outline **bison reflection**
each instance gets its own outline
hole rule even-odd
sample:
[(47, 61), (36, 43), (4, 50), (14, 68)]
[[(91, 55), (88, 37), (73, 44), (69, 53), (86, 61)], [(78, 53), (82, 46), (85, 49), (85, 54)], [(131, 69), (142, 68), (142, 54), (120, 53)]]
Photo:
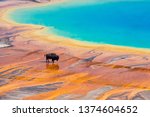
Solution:
[(47, 57), (46, 58), (46, 62), (49, 63), (50, 61), (48, 60), (52, 60), (52, 63), (54, 63), (56, 59), (57, 62), (59, 60), (59, 56), (54, 53), (50, 53), (43, 56)]
[(54, 70), (59, 70), (59, 65), (57, 64), (51, 64), (47, 63), (46, 65), (46, 69), (56, 71)]

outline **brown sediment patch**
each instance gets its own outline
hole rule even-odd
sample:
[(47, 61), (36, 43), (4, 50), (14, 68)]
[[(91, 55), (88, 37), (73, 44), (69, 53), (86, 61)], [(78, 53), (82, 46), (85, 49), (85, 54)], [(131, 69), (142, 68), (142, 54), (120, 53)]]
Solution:
[(61, 86), (62, 82), (55, 82), (57, 83), (50, 84), (40, 85), (27, 87), (23, 87), (12, 91), (8, 92), (5, 94), (0, 96), (0, 99), (6, 99), (4, 100), (9, 99), (7, 100), (12, 99), (10, 100), (14, 99), (12, 100), (16, 99), (14, 100), (18, 99), (16, 100), (20, 99), (24, 98), (24, 97), (33, 95), (38, 94), (44, 92), (52, 91), (55, 90)]
[(103, 94), (108, 91), (113, 89), (113, 87), (111, 86), (106, 86), (99, 88), (88, 92), (85, 96), (84, 96), (79, 99), (86, 100), (95, 100), (98, 96)]
[(131, 98), (133, 99), (131, 100), (150, 100), (150, 90), (146, 90), (144, 91), (139, 92)]

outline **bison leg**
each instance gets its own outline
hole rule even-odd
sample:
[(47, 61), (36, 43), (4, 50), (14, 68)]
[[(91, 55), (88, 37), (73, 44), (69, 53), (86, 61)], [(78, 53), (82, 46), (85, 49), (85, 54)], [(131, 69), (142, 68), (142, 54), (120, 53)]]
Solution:
[(46, 63), (49, 63), (49, 59), (46, 59)]
[(54, 60), (52, 58), (52, 63), (54, 63)]

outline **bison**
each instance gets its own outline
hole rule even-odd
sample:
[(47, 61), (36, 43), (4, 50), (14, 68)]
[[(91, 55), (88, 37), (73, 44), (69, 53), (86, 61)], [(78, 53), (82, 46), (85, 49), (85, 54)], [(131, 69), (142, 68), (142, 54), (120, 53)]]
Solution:
[(46, 62), (49, 63), (50, 58), (52, 61), (52, 63), (54, 63), (56, 59), (58, 61), (59, 60), (59, 56), (54, 53), (51, 53), (43, 55), (46, 57)]

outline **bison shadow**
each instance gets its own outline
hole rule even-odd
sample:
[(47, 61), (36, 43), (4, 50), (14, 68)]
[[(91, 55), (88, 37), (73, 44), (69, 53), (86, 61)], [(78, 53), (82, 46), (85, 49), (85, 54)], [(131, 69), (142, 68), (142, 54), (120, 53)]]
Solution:
[(59, 65), (57, 64), (51, 64), (47, 63), (46, 66), (47, 71), (48, 70), (55, 71), (59, 70)]

